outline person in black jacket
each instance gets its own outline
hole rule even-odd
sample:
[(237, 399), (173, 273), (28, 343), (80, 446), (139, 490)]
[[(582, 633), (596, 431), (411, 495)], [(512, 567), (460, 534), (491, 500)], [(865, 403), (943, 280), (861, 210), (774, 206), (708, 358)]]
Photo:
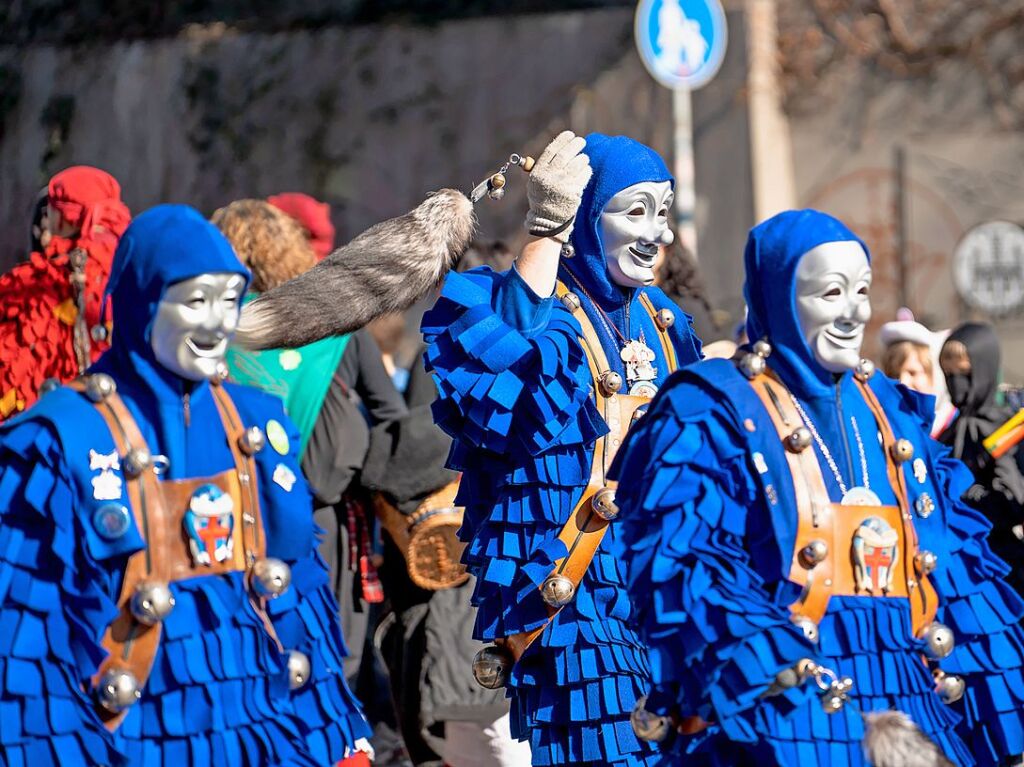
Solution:
[(954, 456), (962, 460), (974, 474), (975, 482), (964, 498), (987, 517), (994, 526), (988, 540), (991, 547), (1012, 569), (1006, 580), (1024, 596), (1024, 474), (1022, 464), (1024, 457), (1019, 445), (995, 460), (984, 446), (983, 441), (1014, 414), (1014, 409), (1000, 402), (998, 396), (998, 380), (1001, 356), (998, 339), (991, 325), (979, 323), (966, 323), (955, 329), (944, 343), (940, 355), (940, 362), (952, 402), (959, 410), (955, 419), (937, 438), (951, 447)]

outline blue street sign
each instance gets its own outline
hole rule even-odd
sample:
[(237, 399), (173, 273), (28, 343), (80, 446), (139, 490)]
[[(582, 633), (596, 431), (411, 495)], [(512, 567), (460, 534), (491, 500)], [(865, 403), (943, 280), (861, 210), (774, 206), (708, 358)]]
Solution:
[(724, 58), (727, 42), (726, 16), (719, 0), (640, 0), (635, 17), (635, 41), (642, 60), (649, 73), (661, 84), (672, 89), (697, 89), (709, 82), (718, 71)]

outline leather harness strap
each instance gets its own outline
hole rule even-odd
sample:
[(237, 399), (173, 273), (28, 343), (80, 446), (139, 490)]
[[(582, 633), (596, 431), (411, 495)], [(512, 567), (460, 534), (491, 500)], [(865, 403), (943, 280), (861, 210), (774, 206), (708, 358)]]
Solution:
[(639, 299), (653, 321), (658, 331), (658, 336), (663, 352), (668, 363), (670, 373), (678, 369), (678, 361), (674, 346), (668, 333), (668, 326), (662, 327), (662, 323), (658, 322), (657, 317), (658, 312), (654, 306), (649, 296), (645, 293), (641, 291)]
[[(581, 326), (580, 340), (590, 369), (596, 406), (609, 427), (609, 432), (595, 442), (590, 481), (558, 536), (567, 548), (568, 555), (555, 562), (552, 573), (566, 577), (577, 590), (598, 551), (610, 522), (594, 511), (593, 502), (596, 494), (605, 488), (615, 489), (616, 483), (606, 478), (611, 463), (630, 425), (642, 414), (641, 408), (649, 403), (649, 398), (605, 392), (601, 385), (601, 377), (610, 367), (594, 325), (580, 307), (572, 312)], [(531, 644), (540, 636), (561, 608), (547, 605), (548, 617), (542, 625), (528, 632), (522, 632), (495, 640), (495, 644), (508, 650), (516, 662)], [(560, 300), (570, 291), (560, 280), (556, 286), (556, 295)], [(671, 356), (666, 353), (672, 373), (676, 366), (674, 351)], [(643, 304), (654, 320), (653, 307), (648, 300)]]
[[(226, 392), (219, 386), (213, 386), (215, 400), (237, 468), (215, 476), (193, 480), (160, 480), (152, 464), (135, 476), (125, 469), (127, 495), (134, 519), (145, 546), (128, 557), (117, 600), (119, 614), (104, 634), (102, 643), (108, 654), (90, 681), (94, 688), (106, 672), (114, 668), (131, 671), (140, 691), (144, 688), (152, 669), (161, 637), (161, 624), (146, 625), (135, 619), (130, 604), (137, 587), (147, 581), (169, 583), (186, 578), (246, 570), (265, 550), (258, 495), (255, 490), (255, 460), (241, 452), (237, 439), (243, 431), (237, 411)], [(234, 525), (232, 555), (224, 561), (211, 561), (208, 565), (196, 566), (189, 556), (183, 521), (192, 494), (203, 484), (214, 484), (240, 500), (242, 525)], [(150, 452), (135, 420), (119, 395), (115, 392), (94, 404), (109, 429), (124, 468), (125, 458), (134, 450)], [(128, 712), (114, 713), (96, 703), (95, 710), (108, 730), (115, 731)], [(86, 385), (79, 378), (68, 385), (82, 393)], [(273, 629), (265, 619), (272, 636), (276, 639)]]

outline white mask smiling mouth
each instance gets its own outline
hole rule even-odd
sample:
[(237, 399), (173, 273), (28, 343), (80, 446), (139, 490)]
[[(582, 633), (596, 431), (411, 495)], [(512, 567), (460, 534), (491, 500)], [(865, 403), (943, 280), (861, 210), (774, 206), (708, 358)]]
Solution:
[(185, 339), (185, 346), (194, 354), (199, 357), (218, 359), (222, 358), (226, 352), (228, 341), (226, 337), (222, 337), (218, 339), (209, 341), (204, 340), (200, 340), (194, 337), (189, 337)]
[(673, 199), (672, 183), (668, 181), (658, 182), (641, 182), (625, 188), (612, 197), (605, 206), (599, 219), (603, 246), (610, 277), (615, 284), (624, 287), (641, 287), (654, 284), (654, 271), (659, 246), (667, 246), (673, 242), (673, 234), (668, 227), (668, 215)]
[(856, 367), (859, 362), (865, 327), (871, 316), (869, 296), (872, 274), (864, 248), (856, 241), (822, 243), (802, 256), (797, 268), (795, 301), (798, 319), (805, 341), (820, 365), (828, 371), (837, 374)]

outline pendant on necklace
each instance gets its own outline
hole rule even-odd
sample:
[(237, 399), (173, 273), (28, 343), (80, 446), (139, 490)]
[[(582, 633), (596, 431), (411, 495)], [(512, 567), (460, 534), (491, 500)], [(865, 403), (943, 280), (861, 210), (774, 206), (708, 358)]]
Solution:
[(652, 349), (641, 341), (634, 339), (626, 343), (620, 355), (625, 367), (626, 379), (629, 386), (629, 394), (634, 396), (653, 397), (657, 390), (656, 384), (657, 370), (652, 364), (656, 358)]
[(872, 506), (881, 506), (882, 504), (880, 499), (875, 492), (864, 486), (856, 486), (849, 489), (843, 496), (841, 500), (841, 505)]

